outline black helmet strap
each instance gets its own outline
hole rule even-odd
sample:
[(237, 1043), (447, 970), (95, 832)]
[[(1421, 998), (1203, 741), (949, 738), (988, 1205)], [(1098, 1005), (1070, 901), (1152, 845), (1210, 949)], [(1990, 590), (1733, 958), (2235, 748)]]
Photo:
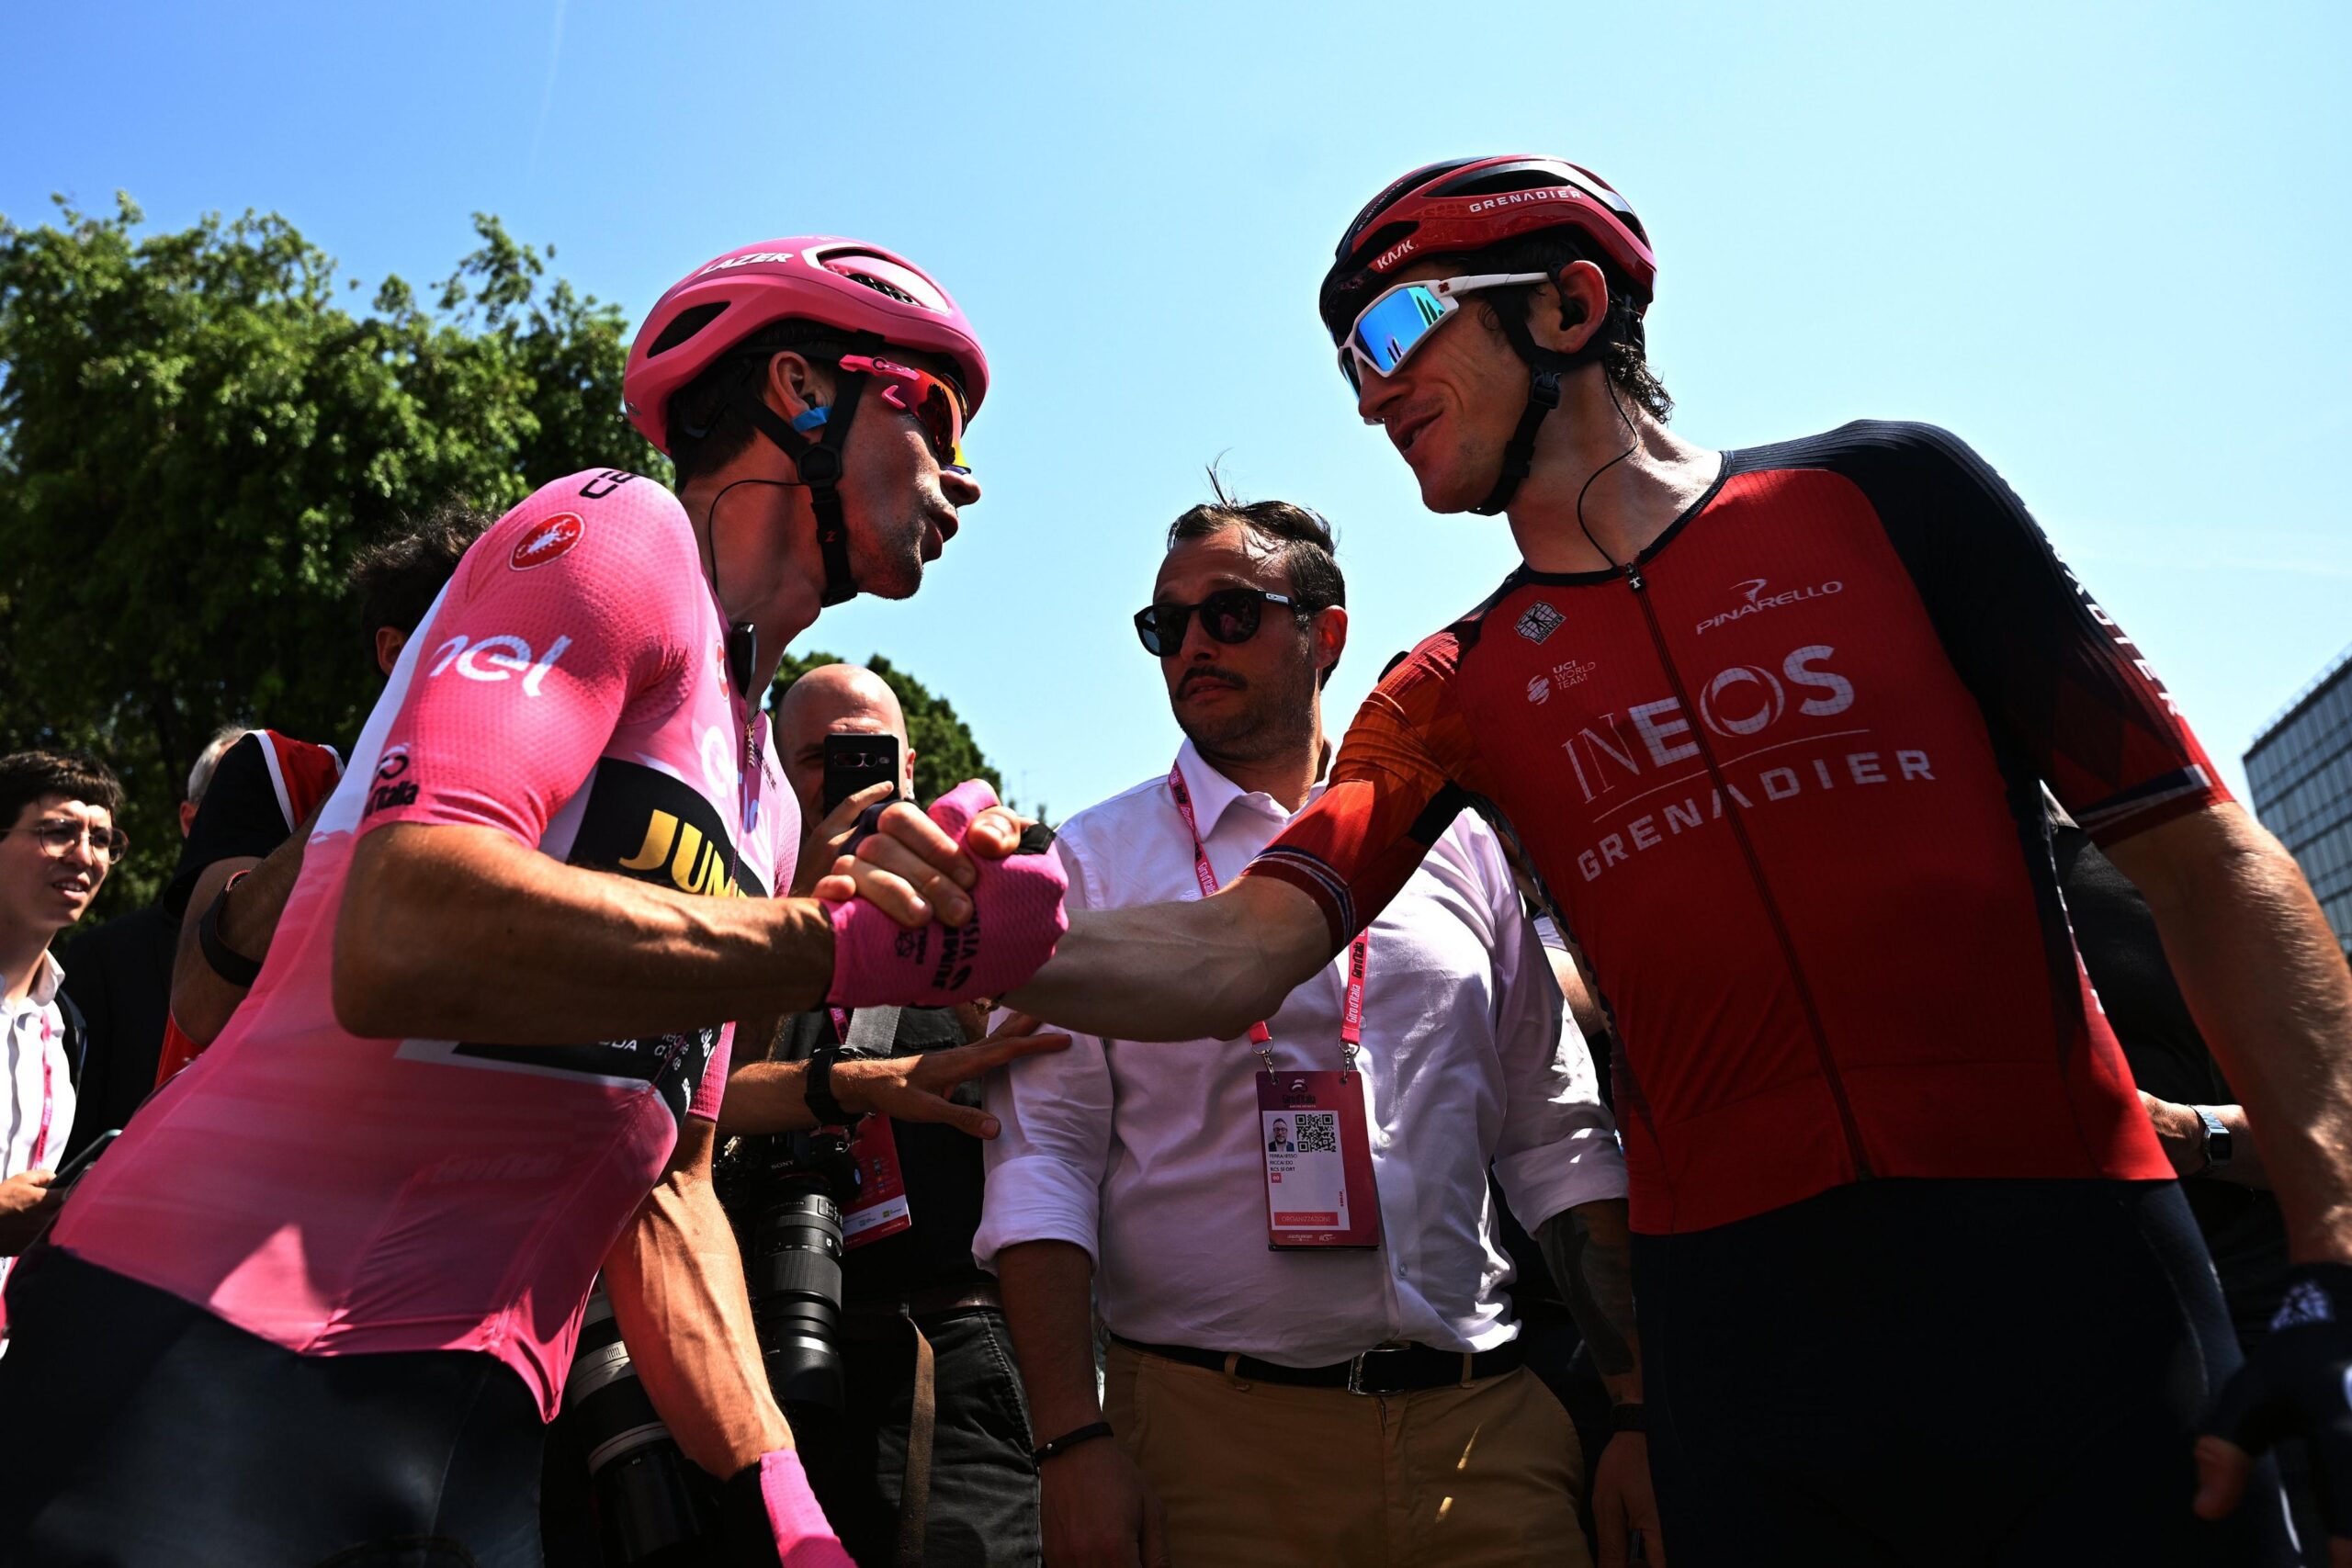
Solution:
[[(820, 433), (813, 440), (766, 405), (756, 381), (747, 382), (739, 392), (739, 407), (757, 430), (795, 462), (801, 482), (808, 488), (824, 575), (820, 604), (829, 607), (854, 597), (859, 591), (851, 565), (847, 526), (838, 487), (842, 471), (842, 453), (867, 378), (858, 374), (839, 375), (836, 402), (820, 411)], [(861, 337), (855, 347), (863, 353), (882, 346), (880, 339)]]
[(1613, 338), (1607, 321), (1573, 353), (1563, 354), (1536, 345), (1523, 318), (1508, 310), (1497, 309), (1491, 313), (1518, 356), (1531, 368), (1529, 398), (1504, 453), (1495, 485), (1484, 501), (1470, 509), (1478, 515), (1493, 515), (1504, 511), (1531, 469), (1533, 446), (1544, 419), (1560, 404), (1562, 377), (1599, 359)]

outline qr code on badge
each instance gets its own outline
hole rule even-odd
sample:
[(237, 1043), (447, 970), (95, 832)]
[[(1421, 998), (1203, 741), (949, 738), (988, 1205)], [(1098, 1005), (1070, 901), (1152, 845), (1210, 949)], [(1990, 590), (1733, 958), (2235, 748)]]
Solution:
[(1336, 1112), (1300, 1112), (1295, 1117), (1295, 1137), (1299, 1153), (1332, 1153), (1337, 1151)]

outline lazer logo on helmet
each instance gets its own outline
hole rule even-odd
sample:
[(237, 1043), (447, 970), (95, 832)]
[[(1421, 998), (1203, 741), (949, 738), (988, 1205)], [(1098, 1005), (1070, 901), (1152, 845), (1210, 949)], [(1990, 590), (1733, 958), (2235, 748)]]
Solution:
[(471, 641), (463, 633), (447, 639), (435, 651), (429, 677), (438, 677), (452, 670), (467, 680), (490, 683), (502, 682), (520, 674), (526, 696), (538, 697), (546, 675), (572, 644), (568, 636), (558, 636), (542, 655), (536, 656), (529, 643), (519, 637), (500, 634)]
[(741, 266), (757, 263), (789, 263), (796, 259), (797, 252), (755, 252), (722, 258), (707, 265), (694, 276), (698, 277), (718, 270)]

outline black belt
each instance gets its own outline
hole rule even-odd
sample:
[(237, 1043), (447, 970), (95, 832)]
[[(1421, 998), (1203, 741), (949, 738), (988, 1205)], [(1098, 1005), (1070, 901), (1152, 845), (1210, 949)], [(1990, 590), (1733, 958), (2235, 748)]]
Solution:
[(1489, 1350), (1467, 1354), (1413, 1344), (1383, 1345), (1327, 1366), (1302, 1368), (1281, 1365), (1246, 1355), (1185, 1347), (1146, 1344), (1113, 1335), (1117, 1343), (1142, 1353), (1220, 1371), (1227, 1371), (1228, 1359), (1235, 1361), (1230, 1374), (1240, 1380), (1305, 1387), (1343, 1388), (1359, 1395), (1386, 1395), (1453, 1386), (1505, 1374), (1522, 1366), (1523, 1352), (1517, 1339)]
[(900, 1318), (925, 1318), (977, 1309), (1001, 1309), (1001, 1298), (994, 1282), (982, 1282), (930, 1287), (889, 1296), (845, 1300), (842, 1310), (845, 1320), (888, 1320)]

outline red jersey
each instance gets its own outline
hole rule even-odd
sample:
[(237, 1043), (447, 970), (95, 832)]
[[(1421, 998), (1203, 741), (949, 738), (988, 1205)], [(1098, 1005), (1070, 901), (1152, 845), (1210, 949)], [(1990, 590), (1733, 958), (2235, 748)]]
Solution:
[(1351, 725), (1327, 793), (1248, 869), (1304, 889), (1325, 911), (1335, 949), (1380, 909), (1460, 807), (1476, 806), (1515, 835), (1593, 969), (1619, 1035), (1616, 1072), (1635, 1229), (1658, 1235), (1724, 1224), (1869, 1177), (2165, 1179), (2171, 1175), (2076, 956), (2060, 897), (2040, 793), (2043, 781), (2103, 844), (2227, 797), (2202, 750), (2135, 647), (2075, 582), (2008, 487), (1962, 442), (1928, 426), (1860, 422), (1825, 435), (1725, 456), (1716, 483), (1624, 571), (1513, 574), (1486, 604), (1393, 666)]

